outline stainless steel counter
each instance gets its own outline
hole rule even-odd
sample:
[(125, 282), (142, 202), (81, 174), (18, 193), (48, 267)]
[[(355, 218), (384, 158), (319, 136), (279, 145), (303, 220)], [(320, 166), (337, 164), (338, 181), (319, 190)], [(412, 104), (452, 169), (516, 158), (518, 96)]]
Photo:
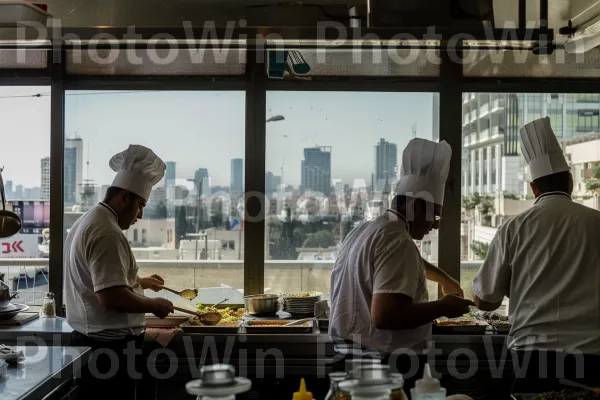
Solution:
[(23, 362), (16, 365), (9, 366), (7, 374), (4, 378), (0, 379), (0, 398), (4, 400), (35, 400), (44, 398), (62, 385), (68, 384), (71, 377), (76, 376), (87, 363), (91, 350), (86, 347), (64, 347), (26, 346), (17, 348), (24, 352), (25, 358)]

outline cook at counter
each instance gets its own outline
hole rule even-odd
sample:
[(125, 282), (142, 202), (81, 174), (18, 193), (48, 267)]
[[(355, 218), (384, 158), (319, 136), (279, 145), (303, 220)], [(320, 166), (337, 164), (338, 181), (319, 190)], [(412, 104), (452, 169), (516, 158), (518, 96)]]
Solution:
[[(526, 371), (515, 370), (514, 393), (538, 393), (550, 390), (560, 390), (557, 380), (563, 373), (566, 377), (595, 387), (600, 385), (600, 376), (594, 370), (600, 363), (600, 212), (575, 202), (571, 198), (573, 179), (566, 160), (550, 124), (550, 119), (545, 117), (526, 124), (520, 131), (521, 149), (530, 169), (531, 181), (530, 186), (536, 198), (534, 206), (513, 218), (499, 228), (489, 247), (488, 255), (473, 283), (474, 301), (480, 309), (490, 311), (497, 310), (505, 296), (510, 298), (509, 315), (512, 327), (508, 339), (508, 346), (519, 358), (519, 367), (524, 365)], [(578, 363), (572, 355), (563, 360), (565, 353), (580, 352), (585, 363)]]
[[(93, 372), (83, 375), (82, 384), (84, 389), (88, 388), (82, 398), (107, 398), (115, 393), (115, 385), (122, 385), (119, 391), (120, 398), (134, 398), (135, 380), (128, 373), (133, 370), (133, 365), (125, 365), (128, 360), (130, 364), (133, 356), (127, 357), (123, 350), (142, 349), (146, 313), (152, 313), (162, 319), (174, 310), (172, 303), (164, 298), (148, 298), (144, 296), (144, 289), (159, 290), (164, 282), (160, 276), (140, 278), (134, 256), (123, 232), (143, 216), (143, 211), (153, 186), (164, 176), (166, 165), (151, 149), (138, 145), (131, 145), (128, 149), (113, 156), (109, 163), (116, 176), (103, 201), (80, 217), (73, 226), (65, 241), (65, 300), (67, 321), (74, 330), (70, 345), (91, 347), (93, 352), (90, 358), (91, 370), (104, 375), (117, 374), (110, 380), (96, 379)], [(114, 354), (114, 358), (102, 353), (108, 349)]]
[[(401, 175), (391, 207), (382, 215), (355, 228), (344, 240), (333, 268), (331, 280), (331, 303), (329, 334), (334, 341), (338, 357), (334, 369), (343, 370), (345, 358), (374, 355), (386, 361), (396, 349), (410, 349), (422, 354), (431, 340), (431, 322), (440, 317), (457, 317), (467, 313), (472, 302), (462, 298), (462, 291), (459, 284), (445, 273), (422, 259), (414, 240), (420, 240), (433, 229), (437, 229), (441, 218), (445, 187), (451, 158), (451, 147), (444, 141), (438, 143), (418, 138), (410, 141), (403, 153)], [(398, 357), (398, 371), (407, 375), (405, 387), (411, 387), (411, 379), (422, 375), (421, 370), (411, 369), (410, 358)], [(430, 302), (426, 284), (427, 279), (438, 282), (446, 296), (439, 300)]]

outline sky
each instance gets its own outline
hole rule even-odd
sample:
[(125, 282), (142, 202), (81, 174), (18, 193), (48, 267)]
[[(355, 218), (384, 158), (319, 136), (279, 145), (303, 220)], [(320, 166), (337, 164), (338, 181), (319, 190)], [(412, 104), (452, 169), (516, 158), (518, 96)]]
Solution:
[[(84, 142), (84, 162), (89, 161), (89, 169), (84, 166), (83, 176), (101, 185), (110, 185), (115, 173), (107, 166), (111, 157), (131, 144), (141, 144), (151, 148), (165, 161), (177, 161), (177, 179), (192, 178), (196, 169), (207, 167), (214, 186), (229, 186), (231, 158), (244, 158), (245, 92), (214, 92), (116, 91), (84, 92), (66, 92), (65, 130), (67, 136), (78, 135)], [(285, 184), (299, 186), (301, 173), (300, 168), (304, 147), (332, 146), (332, 177), (352, 186), (355, 179), (364, 179), (369, 185), (375, 164), (374, 147), (380, 138), (398, 144), (398, 160), (404, 147), (412, 137), (415, 123), (418, 137), (432, 139), (433, 94), (425, 93), (313, 92), (267, 92), (267, 116), (284, 115), (284, 120), (267, 124), (267, 149), (266, 170), (279, 175), (283, 164)], [(50, 87), (0, 87), (0, 125), (3, 141), (0, 145), (0, 167), (4, 165), (3, 179), (28, 187), (40, 186), (40, 159), (50, 155)], [(40, 93), (45, 95), (41, 97), (31, 97)]]

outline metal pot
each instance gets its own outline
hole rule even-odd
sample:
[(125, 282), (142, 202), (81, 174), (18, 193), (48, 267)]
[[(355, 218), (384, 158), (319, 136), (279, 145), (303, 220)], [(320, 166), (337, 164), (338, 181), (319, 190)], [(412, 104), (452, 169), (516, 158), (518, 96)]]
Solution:
[(272, 315), (276, 313), (280, 310), (279, 296), (270, 294), (260, 294), (256, 295), (249, 295), (244, 297), (245, 308), (250, 315)]
[(17, 297), (18, 293), (15, 293), (11, 296), (9, 287), (1, 281), (0, 282), (0, 308), (3, 308), (8, 306), (13, 298)]

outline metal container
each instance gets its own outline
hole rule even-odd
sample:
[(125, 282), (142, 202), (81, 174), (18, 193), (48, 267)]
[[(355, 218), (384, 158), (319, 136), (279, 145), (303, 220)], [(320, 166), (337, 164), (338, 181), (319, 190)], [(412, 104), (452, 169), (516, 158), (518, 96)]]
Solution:
[(245, 308), (250, 315), (273, 315), (277, 313), (280, 309), (279, 296), (275, 295), (267, 294), (260, 294), (256, 295), (249, 295), (244, 297), (244, 302)]
[(14, 293), (12, 296), (10, 293), (10, 289), (8, 285), (4, 284), (4, 282), (0, 281), (0, 308), (5, 308), (9, 306), (10, 302), (13, 298), (17, 297), (18, 293)]

